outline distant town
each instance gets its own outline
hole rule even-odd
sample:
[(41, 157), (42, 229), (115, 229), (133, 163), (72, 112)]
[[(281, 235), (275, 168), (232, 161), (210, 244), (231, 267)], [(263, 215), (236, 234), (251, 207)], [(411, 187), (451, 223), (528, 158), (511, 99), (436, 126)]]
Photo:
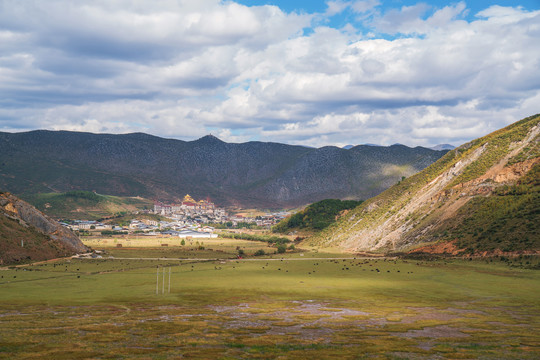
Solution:
[(266, 213), (253, 217), (244, 216), (239, 214), (231, 215), (224, 209), (218, 207), (208, 199), (197, 201), (187, 194), (180, 203), (165, 203), (156, 201), (152, 210), (143, 210), (134, 214), (134, 218), (130, 220), (128, 224), (115, 224), (110, 220), (106, 221), (84, 220), (70, 220), (61, 224), (81, 234), (94, 234), (100, 232), (104, 235), (127, 234), (139, 233), (148, 236), (156, 236), (160, 235), (173, 236), (184, 238), (213, 238), (219, 236), (215, 233), (215, 229), (235, 229), (247, 227), (249, 228), (268, 229), (286, 217), (288, 213), (284, 212)]

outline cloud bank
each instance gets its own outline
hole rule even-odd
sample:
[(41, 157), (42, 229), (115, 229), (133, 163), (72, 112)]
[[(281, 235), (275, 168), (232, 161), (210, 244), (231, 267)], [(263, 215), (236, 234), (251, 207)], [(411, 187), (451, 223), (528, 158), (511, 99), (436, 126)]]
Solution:
[[(149, 2), (119, 1), (72, 1), (64, 0), (32, 1), (0, 0), (0, 131), (24, 131), (34, 129), (59, 129), (111, 133), (142, 132), (183, 139), (192, 139), (211, 133), (227, 141), (262, 140), (317, 146), (374, 143), (387, 145), (398, 142), (410, 145), (459, 144), (540, 111), (540, 11), (528, 11), (522, 8), (492, 6), (476, 14), (472, 20), (465, 20), (467, 5), (462, 2), (438, 9), (424, 4), (382, 10), (379, 1), (329, 1), (325, 13), (288, 13), (275, 6), (245, 6), (232, 1), (204, 0), (195, 1), (163, 0)], [(331, 16), (348, 13), (351, 22), (339, 29), (327, 25)]]

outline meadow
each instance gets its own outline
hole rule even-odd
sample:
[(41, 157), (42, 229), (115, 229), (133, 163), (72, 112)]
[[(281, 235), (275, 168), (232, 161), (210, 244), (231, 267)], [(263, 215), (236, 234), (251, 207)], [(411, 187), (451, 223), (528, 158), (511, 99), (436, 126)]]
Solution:
[(238, 247), (245, 249), (248, 255), (260, 248), (270, 251), (266, 244), (241, 240), (203, 239), (204, 251), (196, 244), (157, 246), (149, 240), (120, 248), (102, 239), (91, 245), (107, 252), (100, 259), (67, 259), (0, 270), (0, 359), (275, 359), (335, 359), (467, 359), (538, 359), (540, 355), (540, 277), (538, 271), (517, 266), (524, 261), (446, 260), (431, 261), (363, 258), (342, 254), (326, 254), (310, 251), (235, 259)]

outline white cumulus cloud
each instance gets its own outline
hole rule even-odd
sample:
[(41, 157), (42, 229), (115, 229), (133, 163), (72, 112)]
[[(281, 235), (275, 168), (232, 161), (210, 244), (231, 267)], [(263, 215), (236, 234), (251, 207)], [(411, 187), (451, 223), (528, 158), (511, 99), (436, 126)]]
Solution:
[[(410, 145), (459, 144), (537, 112), (540, 94), (540, 11), (528, 11), (520, 7), (492, 6), (467, 19), (467, 5), (463, 1), (439, 9), (422, 3), (383, 11), (378, 0), (328, 1), (326, 14), (287, 13), (275, 6), (245, 6), (232, 1), (206, 0), (196, 1), (162, 0), (149, 2), (117, 1), (70, 1), (66, 0), (32, 1), (0, 0), (0, 131), (21, 131), (39, 128), (118, 133), (141, 131), (163, 136), (192, 139), (211, 132), (229, 141), (261, 140), (303, 144), (313, 146), (376, 143), (388, 145), (398, 142)], [(322, 20), (348, 13), (352, 22), (342, 29), (333, 28)]]

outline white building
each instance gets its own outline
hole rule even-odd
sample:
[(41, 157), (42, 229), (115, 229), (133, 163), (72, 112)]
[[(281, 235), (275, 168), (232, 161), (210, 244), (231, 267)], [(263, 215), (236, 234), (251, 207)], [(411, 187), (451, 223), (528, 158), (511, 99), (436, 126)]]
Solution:
[(183, 230), (181, 231), (180, 231), (178, 236), (181, 238), (216, 238), (219, 236), (216, 234), (204, 232), (201, 232), (189, 230)]

